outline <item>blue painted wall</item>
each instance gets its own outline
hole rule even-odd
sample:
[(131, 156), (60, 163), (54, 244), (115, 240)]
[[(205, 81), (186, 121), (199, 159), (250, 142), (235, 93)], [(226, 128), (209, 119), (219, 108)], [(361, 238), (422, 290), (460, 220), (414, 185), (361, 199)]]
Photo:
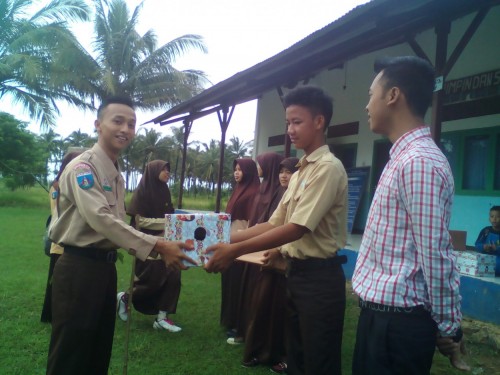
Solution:
[(478, 196), (471, 196), (455, 195), (452, 211), (452, 215), (450, 223), (450, 229), (455, 230), (463, 230), (467, 231), (467, 245), (473, 246), (481, 229), (490, 225), (489, 220), (489, 209), (495, 205), (500, 205), (500, 197)]
[[(462, 298), (462, 313), (467, 316), (477, 320), (494, 323), (500, 325), (500, 283), (493, 282), (491, 278), (479, 278), (469, 277), (465, 275), (461, 275), (461, 283), (460, 290)], [(352, 277), (357, 257), (357, 251), (344, 249), (340, 252), (348, 257), (348, 262), (343, 266), (346, 277), (349, 281)]]

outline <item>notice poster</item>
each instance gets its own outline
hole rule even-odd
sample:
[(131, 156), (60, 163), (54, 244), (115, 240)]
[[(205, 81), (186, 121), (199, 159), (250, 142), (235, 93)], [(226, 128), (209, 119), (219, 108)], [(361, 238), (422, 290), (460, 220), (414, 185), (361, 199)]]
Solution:
[(355, 168), (350, 168), (346, 170), (348, 178), (348, 218), (347, 222), (348, 228), (348, 233), (352, 232), (353, 225), (360, 203), (362, 196), (366, 189), (366, 184), (367, 184), (370, 171), (370, 167), (357, 167)]

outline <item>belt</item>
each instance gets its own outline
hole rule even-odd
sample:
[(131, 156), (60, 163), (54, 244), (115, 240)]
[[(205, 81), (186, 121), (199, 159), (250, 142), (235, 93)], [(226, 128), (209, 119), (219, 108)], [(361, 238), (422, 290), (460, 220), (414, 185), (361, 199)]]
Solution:
[(410, 307), (401, 307), (391, 306), (363, 300), (359, 298), (359, 307), (362, 309), (366, 309), (371, 310), (377, 312), (386, 313), (419, 314), (425, 313), (429, 313), (424, 307), (423, 305), (419, 305)]
[(292, 272), (309, 271), (313, 271), (328, 268), (347, 263), (347, 257), (344, 255), (338, 255), (328, 258), (310, 258), (302, 259), (292, 258), (288, 258), (288, 265), (287, 269), (288, 273)]
[(108, 263), (115, 263), (117, 259), (117, 250), (111, 249), (105, 249), (89, 247), (79, 247), (64, 245), (64, 252), (70, 254)]

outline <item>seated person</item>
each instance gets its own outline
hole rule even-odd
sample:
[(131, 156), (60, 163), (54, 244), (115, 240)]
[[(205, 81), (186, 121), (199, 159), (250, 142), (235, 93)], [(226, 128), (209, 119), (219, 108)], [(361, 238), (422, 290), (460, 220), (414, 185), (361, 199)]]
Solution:
[(488, 226), (482, 229), (475, 243), (475, 247), (478, 252), (482, 253), (495, 255), (497, 256), (496, 263), (495, 272), (495, 276), (500, 277), (500, 206), (492, 206), (489, 212), (489, 220), (492, 226)]

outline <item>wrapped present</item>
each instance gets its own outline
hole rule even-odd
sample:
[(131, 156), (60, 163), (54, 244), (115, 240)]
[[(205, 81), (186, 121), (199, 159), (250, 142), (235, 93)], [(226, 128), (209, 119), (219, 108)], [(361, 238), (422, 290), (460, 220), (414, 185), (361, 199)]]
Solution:
[(457, 266), (461, 274), (473, 276), (486, 277), (495, 277), (496, 256), (492, 255), (466, 251), (460, 251), (456, 252), (457, 258)]
[[(230, 214), (222, 213), (187, 213), (183, 214), (165, 214), (165, 237), (167, 240), (188, 242), (193, 246), (193, 250), (185, 250), (185, 253), (194, 260), (201, 266), (205, 264), (211, 255), (204, 253), (208, 246), (218, 243), (229, 243), (230, 239), (230, 229), (231, 219)], [(191, 263), (185, 262), (185, 266), (193, 266)]]

